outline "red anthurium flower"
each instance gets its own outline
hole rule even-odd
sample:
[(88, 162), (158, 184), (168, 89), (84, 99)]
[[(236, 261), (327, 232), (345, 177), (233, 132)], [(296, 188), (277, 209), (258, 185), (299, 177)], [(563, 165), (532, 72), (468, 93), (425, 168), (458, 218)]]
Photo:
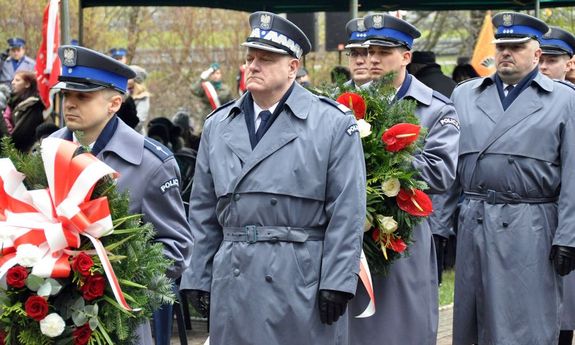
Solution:
[(363, 119), (365, 115), (366, 111), (366, 104), (363, 98), (359, 95), (355, 93), (350, 92), (346, 92), (341, 95), (337, 98), (337, 102), (346, 106), (351, 109), (354, 113), (356, 119)]
[(412, 215), (424, 217), (429, 215), (433, 212), (432, 202), (427, 194), (420, 190), (409, 190), (401, 189), (396, 198), (397, 203), (400, 209)]
[(412, 143), (417, 140), (420, 130), (420, 126), (412, 124), (406, 123), (401, 123), (393, 126), (384, 132), (382, 136), (382, 140), (386, 145), (386, 150), (392, 152), (397, 152), (403, 149)]
[(396, 238), (392, 237), (391, 239), (390, 237), (389, 245), (388, 247), (392, 250), (398, 253), (400, 253), (404, 252), (407, 248), (407, 246), (405, 242), (400, 238)]

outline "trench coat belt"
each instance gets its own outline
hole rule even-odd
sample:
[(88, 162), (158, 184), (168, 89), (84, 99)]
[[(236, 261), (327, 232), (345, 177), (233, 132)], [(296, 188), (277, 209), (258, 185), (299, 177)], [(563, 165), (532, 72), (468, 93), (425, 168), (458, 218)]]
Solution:
[(248, 225), (243, 227), (224, 227), (223, 229), (224, 241), (253, 243), (263, 241), (273, 242), (277, 241), (290, 242), (297, 242), (316, 241), (323, 240), (325, 231), (325, 228), (303, 228), (283, 226), (264, 226)]
[(499, 192), (492, 190), (487, 190), (487, 193), (482, 193), (467, 191), (464, 192), (464, 196), (471, 199), (482, 200), (489, 204), (516, 204), (525, 203), (529, 204), (550, 203), (555, 202), (559, 199), (557, 196), (543, 197), (524, 197), (514, 192)]

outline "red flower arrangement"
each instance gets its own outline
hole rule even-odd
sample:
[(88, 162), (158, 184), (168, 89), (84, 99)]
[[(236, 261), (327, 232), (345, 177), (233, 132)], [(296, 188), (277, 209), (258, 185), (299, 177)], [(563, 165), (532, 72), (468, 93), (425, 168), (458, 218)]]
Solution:
[(84, 345), (88, 344), (89, 341), (92, 334), (92, 331), (89, 325), (87, 323), (82, 326), (75, 329), (72, 334), (74, 339), (74, 345)]
[[(367, 216), (363, 248), (372, 274), (384, 275), (392, 263), (408, 250), (412, 240), (412, 229), (432, 212), (431, 199), (422, 191), (427, 188), (425, 183), (417, 179), (418, 172), (412, 165), (413, 155), (421, 149), (422, 141), (420, 140), (422, 131), (415, 113), (416, 103), (408, 100), (390, 102), (396, 89), (384, 83), (365, 89), (346, 92), (337, 97), (337, 101), (353, 110), (356, 117), (364, 151), (367, 176)], [(340, 85), (338, 89), (346, 89)]]

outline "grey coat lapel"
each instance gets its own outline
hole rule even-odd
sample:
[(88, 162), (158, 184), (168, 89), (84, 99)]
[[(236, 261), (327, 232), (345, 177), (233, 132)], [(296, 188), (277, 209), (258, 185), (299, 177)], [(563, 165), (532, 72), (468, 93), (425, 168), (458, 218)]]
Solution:
[[(234, 184), (233, 190), (235, 190), (248, 173), (261, 162), (290, 142), (296, 139), (298, 135), (294, 125), (292, 122), (295, 117), (302, 119), (306, 119), (314, 97), (311, 93), (300, 86), (296, 84), (291, 94), (286, 101), (284, 109), (273, 123), (248, 157), (243, 166), (240, 174), (237, 178)], [(250, 148), (249, 137), (242, 118), (246, 138), (241, 139), (246, 143), (239, 143), (243, 146)]]
[[(498, 139), (522, 121), (535, 113), (543, 107), (542, 101), (537, 95), (540, 89), (543, 89), (543, 92), (550, 92), (553, 88), (553, 82), (539, 73), (530, 86), (526, 88), (508, 108), (498, 120), (494, 130), (486, 141), (484, 146), (480, 153), (484, 152)], [(494, 85), (490, 88), (496, 93), (497, 91)], [(501, 107), (501, 102), (491, 102), (496, 103)]]
[(501, 117), (504, 112), (495, 83), (486, 86), (485, 90), (483, 90), (477, 99), (477, 105), (480, 110), (495, 124)]
[[(230, 114), (220, 121), (227, 123), (223, 124), (222, 135), (222, 139), (239, 158), (242, 162), (246, 162), (252, 153), (248, 130), (246, 126), (245, 118), (246, 114), (241, 111), (241, 105), (246, 95), (245, 93), (244, 96), (239, 99), (230, 110)], [(237, 113), (237, 115), (233, 114)]]

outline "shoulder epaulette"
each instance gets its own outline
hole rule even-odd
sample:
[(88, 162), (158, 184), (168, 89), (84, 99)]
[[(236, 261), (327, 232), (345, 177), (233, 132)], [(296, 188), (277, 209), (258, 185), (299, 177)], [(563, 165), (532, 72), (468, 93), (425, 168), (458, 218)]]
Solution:
[(173, 154), (170, 149), (165, 146), (157, 141), (153, 139), (146, 137), (144, 139), (144, 147), (152, 153), (157, 157), (163, 162), (164, 162), (169, 158), (173, 156)]
[(323, 96), (318, 96), (318, 98), (322, 101), (331, 105), (337, 108), (343, 113), (345, 114), (352, 113), (352, 110), (351, 110), (347, 107), (346, 106), (331, 99), (327, 97)]
[(433, 97), (447, 104), (451, 104), (452, 102), (448, 97), (442, 94), (441, 93), (434, 90), (433, 93)]
[(234, 99), (221, 105), (215, 109), (210, 113), (206, 116), (206, 119), (210, 117), (215, 113), (224, 108), (237, 101)]
[(466, 83), (470, 81), (471, 81), (482, 78), (483, 77), (473, 77), (475, 78), (470, 78), (462, 81), (457, 84), (456, 87), (457, 87)]
[(572, 83), (568, 81), (564, 80), (553, 80), (555, 81), (565, 85), (569, 87), (574, 90), (575, 90), (575, 85)]

